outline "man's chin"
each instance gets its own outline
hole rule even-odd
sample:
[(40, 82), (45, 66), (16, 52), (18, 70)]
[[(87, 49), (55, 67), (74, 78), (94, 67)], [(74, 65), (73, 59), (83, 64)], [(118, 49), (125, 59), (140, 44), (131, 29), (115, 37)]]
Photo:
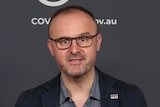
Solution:
[(75, 69), (71, 69), (70, 71), (67, 71), (67, 74), (72, 77), (74, 78), (78, 78), (82, 77), (85, 73), (85, 71), (83, 70), (77, 69), (73, 68)]
[(79, 79), (83, 77), (85, 75), (83, 74), (74, 74), (70, 75), (70, 76), (75, 79)]

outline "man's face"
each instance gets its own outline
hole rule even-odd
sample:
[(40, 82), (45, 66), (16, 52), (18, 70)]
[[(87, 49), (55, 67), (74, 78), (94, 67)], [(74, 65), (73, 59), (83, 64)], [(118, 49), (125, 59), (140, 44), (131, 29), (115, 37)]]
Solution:
[[(48, 47), (50, 51), (52, 56), (54, 56), (56, 60), (62, 74), (65, 75), (73, 77), (80, 77), (89, 72), (94, 70), (94, 66), (96, 58), (96, 54), (98, 50), (99, 51), (101, 43), (101, 39), (102, 39), (100, 34), (97, 34), (99, 35), (93, 38), (93, 42), (91, 46), (84, 48), (78, 46), (75, 40), (72, 40), (72, 44), (70, 48), (63, 50), (58, 49), (55, 42), (48, 39)], [(97, 32), (96, 26), (91, 17), (84, 13), (80, 11), (76, 11), (78, 12), (67, 14), (61, 14), (56, 17), (52, 21), (49, 29), (49, 33), (51, 38), (55, 39), (63, 37), (68, 37), (73, 38), (82, 36), (87, 35), (95, 35)]]

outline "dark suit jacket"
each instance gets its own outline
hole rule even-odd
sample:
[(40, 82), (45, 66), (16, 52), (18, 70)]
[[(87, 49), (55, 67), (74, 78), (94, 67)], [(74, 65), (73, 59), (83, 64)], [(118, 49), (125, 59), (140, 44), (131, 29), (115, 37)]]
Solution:
[[(140, 89), (135, 86), (127, 84), (101, 72), (97, 67), (96, 69), (98, 72), (99, 76), (99, 80), (101, 97), (101, 107), (147, 107), (144, 97)], [(50, 81), (33, 89), (23, 92), (19, 97), (15, 107), (57, 107), (59, 106), (59, 102), (60, 84), (60, 73), (59, 75)], [(111, 96), (111, 95), (116, 94), (116, 97), (112, 99)]]

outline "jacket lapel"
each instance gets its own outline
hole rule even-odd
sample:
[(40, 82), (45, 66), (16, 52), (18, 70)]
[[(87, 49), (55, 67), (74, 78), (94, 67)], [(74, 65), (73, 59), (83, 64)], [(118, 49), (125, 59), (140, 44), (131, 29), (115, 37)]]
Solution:
[(59, 85), (60, 81), (59, 83), (60, 79), (59, 81), (60, 77), (60, 73), (56, 78), (51, 81), (46, 87), (46, 91), (41, 95), (42, 99), (42, 107), (59, 107), (59, 101), (60, 87)]
[(119, 98), (120, 92), (113, 86), (115, 85), (117, 81), (108, 75), (104, 74), (97, 68), (95, 69), (98, 71), (99, 77), (100, 93), (101, 95), (101, 107), (118, 107), (119, 102)]

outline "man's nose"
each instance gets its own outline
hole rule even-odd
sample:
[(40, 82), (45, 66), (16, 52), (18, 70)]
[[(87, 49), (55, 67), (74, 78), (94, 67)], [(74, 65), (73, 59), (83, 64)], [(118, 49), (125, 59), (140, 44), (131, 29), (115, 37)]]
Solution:
[(79, 53), (81, 48), (81, 47), (78, 46), (76, 39), (73, 39), (72, 42), (72, 44), (70, 48), (70, 52), (74, 54)]

